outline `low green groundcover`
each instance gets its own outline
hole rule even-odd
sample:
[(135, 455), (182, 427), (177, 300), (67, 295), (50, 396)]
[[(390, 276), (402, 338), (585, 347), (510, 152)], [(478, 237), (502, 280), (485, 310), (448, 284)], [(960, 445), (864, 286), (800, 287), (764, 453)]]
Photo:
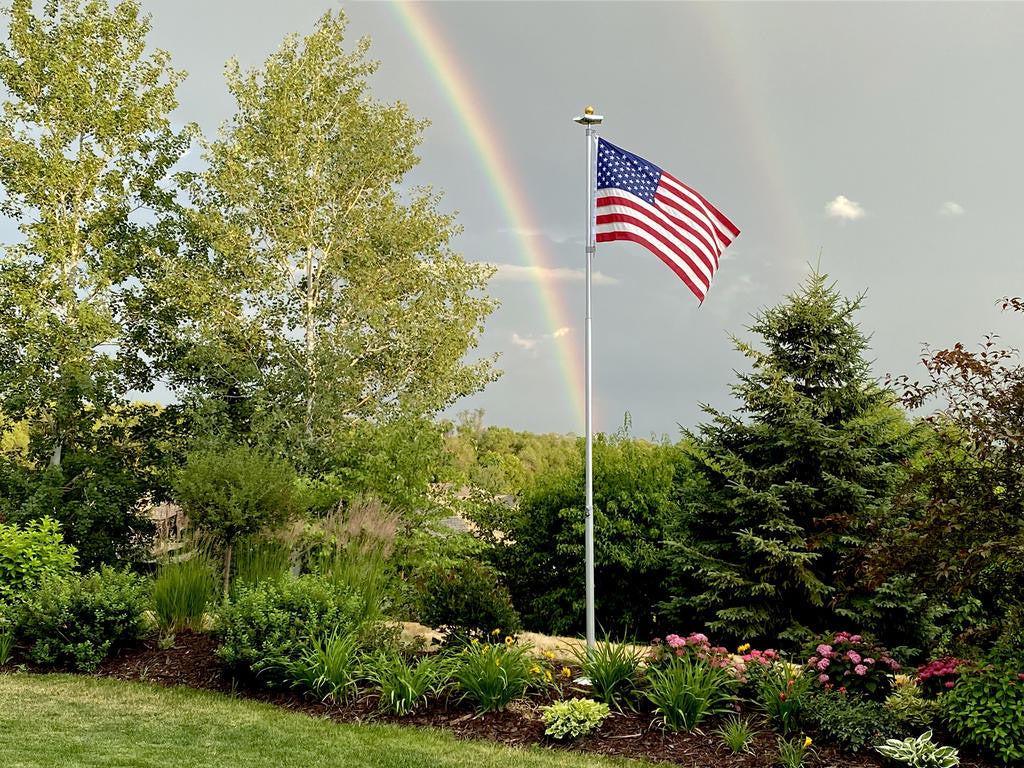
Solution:
[(0, 673), (0, 763), (6, 768), (140, 768), (172, 766), (176, 768), (307, 768), (439, 768), (450, 767), (511, 768), (624, 768), (637, 763), (539, 749), (512, 749), (478, 741), (459, 741), (438, 731), (385, 725), (355, 726), (286, 712), (268, 705), (185, 688), (171, 688), (69, 675), (33, 675)]

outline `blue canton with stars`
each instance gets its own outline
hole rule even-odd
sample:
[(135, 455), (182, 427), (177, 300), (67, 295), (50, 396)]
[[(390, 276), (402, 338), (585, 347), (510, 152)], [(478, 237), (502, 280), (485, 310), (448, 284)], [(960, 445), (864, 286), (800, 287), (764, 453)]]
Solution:
[(652, 205), (662, 172), (660, 168), (640, 157), (599, 138), (598, 143), (597, 168), (597, 189), (616, 188), (630, 193)]

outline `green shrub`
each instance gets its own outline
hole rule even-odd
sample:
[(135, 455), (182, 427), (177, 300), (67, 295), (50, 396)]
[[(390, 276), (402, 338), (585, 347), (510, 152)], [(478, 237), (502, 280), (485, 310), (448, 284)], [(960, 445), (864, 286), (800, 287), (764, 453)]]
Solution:
[(74, 547), (64, 544), (59, 523), (47, 516), (39, 520), (29, 521), (22, 527), (0, 523), (0, 601), (13, 602), (37, 588), (45, 578), (69, 576), (76, 564), (76, 551)]
[(474, 703), (480, 712), (501, 711), (513, 700), (524, 696), (528, 689), (542, 686), (550, 679), (551, 673), (543, 663), (532, 658), (527, 647), (511, 643), (501, 644), (473, 643), (459, 654), (453, 676), (464, 698)]
[(356, 628), (360, 601), (359, 595), (336, 587), (323, 577), (303, 576), (283, 579), (279, 582), (267, 581), (254, 585), (239, 585), (236, 594), (223, 604), (216, 617), (214, 633), (219, 643), (218, 654), (234, 675), (252, 682), (257, 676), (269, 687), (286, 681), (285, 670), (294, 662), (298, 661), (307, 647), (314, 639), (348, 632)]
[(590, 680), (594, 697), (598, 700), (621, 711), (624, 707), (633, 707), (636, 698), (639, 680), (639, 667), (645, 653), (624, 639), (622, 643), (612, 642), (607, 633), (602, 642), (596, 643), (594, 648), (589, 651), (583, 646), (573, 651), (573, 655), (581, 670), (582, 675)]
[(923, 729), (930, 729), (940, 716), (941, 710), (941, 703), (937, 700), (925, 698), (918, 686), (906, 685), (898, 685), (885, 701), (886, 706), (892, 711), (897, 723), (905, 733), (917, 732)]
[(296, 659), (285, 663), (280, 671), (285, 679), (294, 687), (300, 688), (319, 696), (321, 700), (335, 703), (348, 701), (357, 691), (359, 664), (359, 636), (355, 628), (342, 632), (336, 630), (325, 636), (313, 637), (303, 644)]
[(959, 764), (958, 752), (955, 748), (947, 746), (941, 747), (931, 741), (932, 731), (928, 730), (916, 738), (908, 738), (904, 740), (890, 739), (875, 748), (879, 753), (893, 761), (905, 764), (913, 768), (953, 768)]
[(560, 740), (572, 740), (585, 736), (598, 729), (602, 723), (610, 715), (610, 709), (607, 703), (599, 702), (585, 698), (574, 698), (557, 702), (541, 709), (541, 718), (546, 727), (545, 734)]
[(223, 545), (224, 561), (224, 594), (228, 595), (234, 546), (242, 537), (272, 529), (286, 521), (300, 506), (300, 494), (296, 493), (297, 479), (294, 468), (284, 460), (264, 454), (244, 444), (223, 444), (192, 451), (188, 456), (186, 466), (180, 469), (174, 478), (174, 490), (178, 502), (188, 515), (192, 524)]
[(1004, 662), (985, 665), (960, 675), (957, 684), (942, 699), (943, 718), (952, 733), (964, 744), (984, 749), (1008, 764), (1024, 761), (1024, 671)]
[(16, 610), (17, 636), (27, 647), (28, 658), (40, 665), (56, 665), (90, 673), (108, 656), (144, 636), (143, 613), (146, 607), (146, 586), (144, 580), (134, 574), (103, 566), (100, 571), (84, 576), (46, 579)]
[(828, 691), (816, 695), (808, 702), (805, 713), (808, 721), (816, 726), (822, 739), (837, 746), (846, 751), (855, 753), (878, 744), (884, 739), (898, 734), (899, 728), (893, 713), (883, 704), (836, 691)]
[(380, 694), (379, 707), (386, 714), (402, 716), (415, 712), (425, 700), (427, 695), (439, 695), (448, 684), (452, 673), (452, 665), (449, 658), (438, 655), (422, 657), (414, 663), (393, 652), (382, 652), (367, 660), (364, 667), (364, 674)]
[(714, 733), (718, 735), (730, 751), (734, 754), (748, 753), (755, 733), (751, 718), (741, 718), (737, 715), (727, 719)]
[(793, 732), (798, 728), (800, 717), (807, 703), (811, 684), (810, 675), (802, 674), (793, 665), (778, 663), (751, 665), (749, 670), (755, 687), (757, 703), (771, 723), (785, 736)]
[(814, 687), (825, 690), (843, 688), (846, 692), (880, 702), (885, 699), (892, 687), (892, 674), (900, 669), (900, 665), (890, 655), (886, 649), (859, 635), (842, 632), (836, 632), (819, 636), (810, 642), (805, 650), (806, 666), (805, 673), (814, 680)]
[[(466, 560), (450, 567), (438, 566), (425, 568), (418, 575), (419, 612), (422, 622), (446, 633), (452, 642), (465, 642), (474, 637), (483, 640), (515, 634), (521, 628), (520, 619), (512, 604), (508, 591), (501, 584), (494, 570), (476, 561)], [(497, 635), (491, 635), (494, 629), (501, 630)]]
[(725, 669), (712, 665), (697, 657), (687, 655), (674, 658), (664, 667), (648, 667), (647, 672), (648, 689), (644, 692), (665, 727), (672, 731), (691, 731), (708, 716), (729, 712), (734, 699), (732, 692), (738, 681)]
[(190, 628), (197, 632), (202, 630), (205, 611), (217, 596), (217, 583), (215, 574), (208, 561), (197, 552), (186, 559), (162, 564), (151, 586), (151, 598), (160, 632), (171, 633)]

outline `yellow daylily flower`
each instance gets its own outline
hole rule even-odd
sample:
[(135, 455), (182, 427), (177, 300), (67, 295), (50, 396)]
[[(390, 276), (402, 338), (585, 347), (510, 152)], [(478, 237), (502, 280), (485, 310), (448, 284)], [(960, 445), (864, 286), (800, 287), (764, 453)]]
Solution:
[(541, 670), (536, 665), (532, 667), (531, 666), (530, 673), (533, 674), (540, 674)]
[(501, 634), (501, 632), (500, 628), (496, 628), (491, 631), (491, 635), (493, 636), (497, 636)]
[(555, 654), (552, 651), (548, 650), (547, 651), (543, 651), (543, 655), (550, 660), (552, 660), (555, 658)]
[(562, 674), (567, 678), (571, 678), (572, 676), (572, 672), (570, 668), (565, 666), (562, 670)]
[(510, 636), (506, 636), (504, 641), (506, 645), (511, 645), (514, 641), (514, 639)]
[(811, 737), (807, 736), (805, 739), (803, 746), (805, 749), (811, 745), (812, 741)]
[(550, 683), (553, 679), (552, 674), (550, 670), (545, 670), (545, 679)]

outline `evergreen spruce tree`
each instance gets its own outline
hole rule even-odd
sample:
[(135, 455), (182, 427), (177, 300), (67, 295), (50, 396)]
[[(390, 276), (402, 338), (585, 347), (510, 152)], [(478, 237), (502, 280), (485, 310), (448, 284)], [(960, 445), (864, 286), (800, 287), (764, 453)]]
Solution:
[(682, 581), (669, 605), (675, 616), (689, 624), (696, 618), (719, 636), (739, 640), (797, 639), (808, 632), (857, 625), (854, 602), (856, 559), (864, 544), (883, 529), (889, 500), (903, 473), (902, 462), (913, 450), (913, 431), (901, 412), (890, 404), (893, 398), (871, 378), (865, 354), (869, 342), (853, 319), (863, 297), (844, 299), (824, 275), (815, 271), (798, 291), (777, 306), (757, 314), (750, 330), (763, 338), (764, 350), (734, 339), (735, 346), (751, 362), (751, 372), (740, 374), (732, 390), (740, 403), (735, 414), (704, 407), (713, 420), (691, 435), (698, 473), (704, 481), (688, 505), (676, 537)]

